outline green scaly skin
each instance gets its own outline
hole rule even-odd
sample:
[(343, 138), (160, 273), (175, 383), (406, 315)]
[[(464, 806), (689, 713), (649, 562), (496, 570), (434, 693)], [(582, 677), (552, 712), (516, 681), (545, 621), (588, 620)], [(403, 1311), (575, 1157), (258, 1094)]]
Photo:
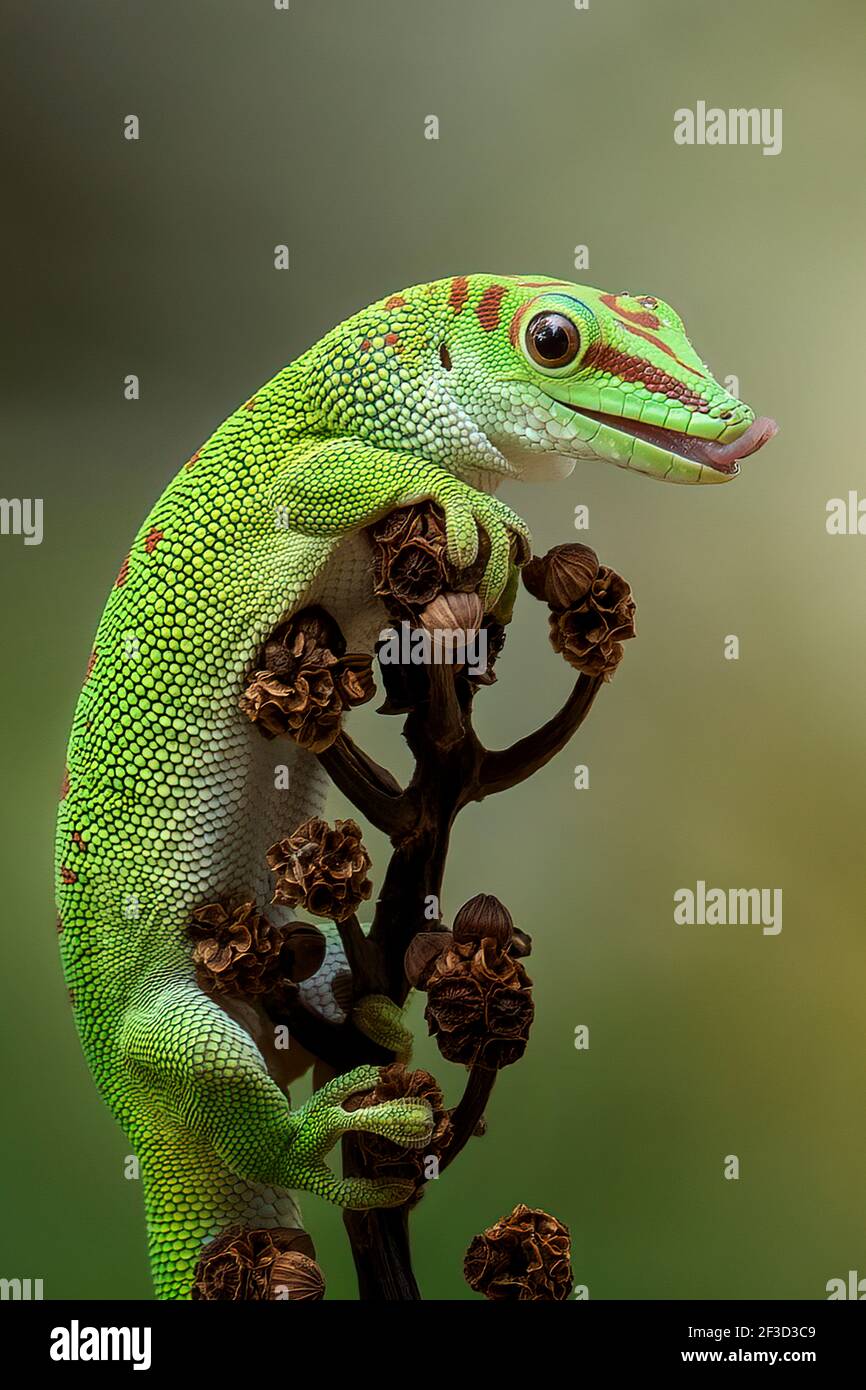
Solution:
[[(106, 604), (74, 720), (57, 831), (57, 865), (62, 954), (81, 1041), (96, 1083), (141, 1160), (155, 1291), (162, 1298), (187, 1298), (201, 1246), (230, 1224), (300, 1226), (292, 1191), (305, 1190), (355, 1209), (401, 1202), (408, 1195), (403, 1183), (334, 1177), (324, 1157), (345, 1130), (369, 1130), (405, 1144), (425, 1143), (431, 1116), (424, 1102), (395, 1102), (347, 1113), (340, 1101), (375, 1082), (376, 1069), (362, 1068), (325, 1086), (294, 1112), (263, 1021), (242, 1004), (230, 1016), (197, 987), (185, 931), (192, 908), (222, 897), (270, 902), (272, 885), (264, 860), (268, 845), (323, 808), (327, 782), (315, 759), (286, 740), (264, 741), (237, 708), (245, 674), (268, 631), (299, 607), (318, 601), (333, 611), (352, 647), (371, 643), (387, 619), (371, 592), (368, 551), (359, 530), (398, 505), (433, 498), (444, 510), (451, 559), (471, 564), (482, 528), (491, 542), (481, 597), (492, 608), (529, 550), (524, 522), (491, 494), (504, 478), (565, 477), (579, 459), (600, 459), (679, 484), (725, 482), (740, 438), (746, 454), (772, 432), (711, 378), (668, 305), (540, 278), (473, 275), (417, 286), (372, 305), (333, 330), (243, 404), (177, 473), (138, 533)], [(566, 315), (579, 333), (580, 351), (567, 367), (540, 366), (530, 355), (526, 330), (540, 312)], [(290, 767), (289, 791), (274, 790), (274, 763)], [(397, 1049), (401, 1039), (385, 1009), (382, 1022)], [(376, 1001), (359, 1015), (375, 1031)]]

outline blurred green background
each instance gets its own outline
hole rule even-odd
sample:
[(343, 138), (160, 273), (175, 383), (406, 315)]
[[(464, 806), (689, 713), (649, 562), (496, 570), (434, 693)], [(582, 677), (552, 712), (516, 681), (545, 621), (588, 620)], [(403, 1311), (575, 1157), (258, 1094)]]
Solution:
[[(3, 494), (45, 498), (44, 544), (0, 537), (3, 590), (3, 1035), (2, 1276), (43, 1277), (46, 1297), (148, 1297), (140, 1185), (122, 1177), (127, 1144), (97, 1097), (79, 1050), (62, 983), (53, 927), (51, 837), (67, 730), (97, 618), (132, 533), (170, 476), (227, 413), (322, 332), (366, 302), (417, 281), (473, 270), (538, 272), (670, 299), (717, 376), (737, 375), (744, 398), (782, 423), (782, 435), (727, 488), (666, 488), (606, 466), (582, 466), (566, 483), (507, 488), (503, 494), (532, 524), (537, 548), (585, 538), (634, 585), (640, 634), (573, 747), (528, 784), (467, 813), (458, 824), (446, 885), (446, 915), (477, 890), (495, 891), (534, 938), (537, 1021), (526, 1058), (499, 1079), (487, 1131), (425, 1199), (414, 1223), (418, 1275), (427, 1298), (468, 1298), (460, 1263), (470, 1237), (519, 1202), (545, 1207), (572, 1227), (576, 1276), (594, 1298), (824, 1298), (827, 1279), (866, 1268), (864, 1229), (864, 681), (866, 677), (866, 538), (826, 535), (825, 502), (862, 486), (864, 12), (859, 0), (595, 1), (582, 13), (568, 0), (293, 0), (286, 14), (266, 0), (132, 0), (128, 4), (7, 0), (4, 10), (5, 307)], [(544, 718), (569, 690), (568, 672), (548, 648), (541, 609), (523, 595), (495, 687), (478, 701), (481, 734), (500, 746)], [(701, 99), (709, 105), (784, 108), (784, 151), (675, 146), (672, 113)], [(782, 887), (785, 928), (674, 926), (672, 892), (699, 880), (726, 887)], [(339, 1213), (309, 1198), (304, 1207), (335, 1299), (355, 1296)], [(397, 723), (364, 710), (354, 726), (378, 758), (402, 765)], [(420, 1038), (416, 1055), (457, 1097), (462, 1076)], [(590, 506), (590, 532), (574, 536), (574, 504)], [(141, 400), (123, 401), (125, 374), (141, 376)], [(290, 246), (291, 271), (273, 270), (275, 244)], [(590, 765), (590, 790), (573, 790), (574, 764)], [(121, 138), (127, 113), (141, 119), (139, 143)], [(726, 1154), (740, 1156), (740, 1181), (722, 1178)], [(739, 635), (740, 661), (723, 660), (723, 638)], [(573, 271), (573, 246), (586, 243), (590, 270)], [(590, 1025), (590, 1050), (574, 1050), (576, 1025)], [(424, 140), (426, 115), (440, 117), (440, 141)]]

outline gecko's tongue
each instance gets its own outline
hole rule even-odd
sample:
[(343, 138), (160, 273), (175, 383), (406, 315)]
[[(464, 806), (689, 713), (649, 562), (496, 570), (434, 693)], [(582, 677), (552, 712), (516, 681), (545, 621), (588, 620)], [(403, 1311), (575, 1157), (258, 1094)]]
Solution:
[(757, 417), (737, 439), (724, 444), (699, 438), (689, 434), (605, 413), (575, 408), (577, 413), (586, 415), (623, 433), (630, 434), (659, 448), (698, 464), (703, 464), (723, 473), (735, 473), (737, 461), (757, 451), (779, 431), (777, 423), (768, 417)]
[(759, 417), (735, 440), (724, 445), (714, 441), (694, 440), (701, 446), (698, 452), (691, 456), (697, 461), (705, 463), (719, 471), (728, 472), (732, 470), (737, 461), (754, 453), (777, 434), (779, 428), (775, 420), (768, 417)]

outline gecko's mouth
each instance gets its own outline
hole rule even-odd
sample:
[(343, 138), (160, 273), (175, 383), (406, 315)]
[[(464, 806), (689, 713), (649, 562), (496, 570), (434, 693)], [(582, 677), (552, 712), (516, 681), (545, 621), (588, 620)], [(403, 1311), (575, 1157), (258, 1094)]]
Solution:
[(574, 413), (587, 417), (621, 433), (634, 437), (695, 464), (708, 466), (718, 472), (728, 475), (736, 474), (738, 461), (756, 452), (778, 432), (778, 424), (769, 417), (757, 417), (736, 439), (725, 444), (700, 438), (681, 431), (670, 429), (615, 415), (568, 405)]

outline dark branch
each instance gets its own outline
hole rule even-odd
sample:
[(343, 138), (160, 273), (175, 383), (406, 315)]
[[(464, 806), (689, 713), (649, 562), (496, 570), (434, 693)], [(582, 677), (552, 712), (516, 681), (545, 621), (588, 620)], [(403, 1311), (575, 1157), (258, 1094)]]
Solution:
[(356, 915), (352, 914), (349, 918), (337, 924), (338, 930), (353, 980), (355, 1000), (369, 994), (383, 992), (385, 985), (385, 976), (381, 961), (381, 954), (374, 944), (364, 935)]
[(340, 1074), (364, 1063), (383, 1066), (393, 1063), (393, 1053), (379, 1046), (348, 1022), (341, 1024), (330, 1023), (316, 1015), (298, 1001), (278, 1011), (268, 1010), (273, 1023), (286, 1025), (290, 1036), (309, 1052)]
[(444, 751), (454, 748), (465, 736), (466, 726), (457, 697), (453, 667), (441, 663), (430, 666), (429, 689), (430, 695), (427, 713), (427, 736), (435, 747)]
[(390, 836), (406, 828), (411, 813), (400, 785), (392, 775), (361, 750), (345, 732), (341, 732), (331, 746), (316, 756), (334, 783), (371, 822), (374, 826)]
[(450, 1165), (476, 1131), (490, 1097), (497, 1075), (496, 1070), (474, 1066), (470, 1070), (463, 1096), (451, 1116), (452, 1126), (451, 1142), (439, 1165), (439, 1174)]
[(603, 677), (580, 674), (569, 698), (559, 712), (533, 733), (516, 742), (505, 750), (485, 752), (481, 759), (477, 787), (470, 789), (469, 800), (480, 800), (488, 795), (503, 791), (520, 783), (541, 768), (565, 746), (584, 720), (603, 682)]
[[(421, 1296), (412, 1268), (409, 1240), (407, 1207), (400, 1207), (369, 1212), (344, 1211), (343, 1220), (350, 1241), (357, 1274), (360, 1300), (366, 1302), (419, 1301)], [(351, 1156), (353, 1136), (346, 1136), (343, 1143), (345, 1173), (355, 1171)]]

